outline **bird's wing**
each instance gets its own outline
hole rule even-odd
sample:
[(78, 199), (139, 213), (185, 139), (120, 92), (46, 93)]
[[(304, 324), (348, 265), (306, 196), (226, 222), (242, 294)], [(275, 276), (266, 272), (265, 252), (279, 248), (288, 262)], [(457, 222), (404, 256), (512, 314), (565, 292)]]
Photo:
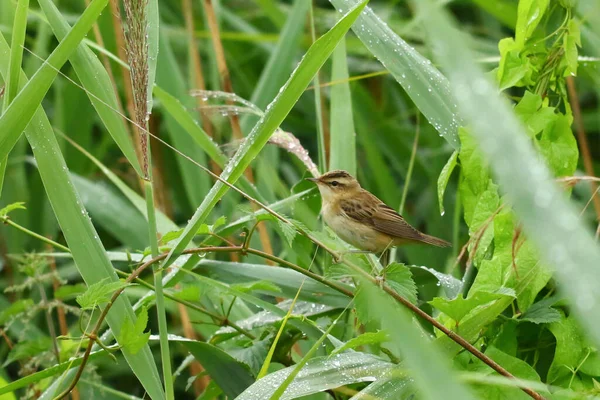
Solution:
[(347, 216), (359, 222), (370, 226), (382, 233), (398, 238), (415, 240), (419, 241), (423, 239), (423, 234), (406, 222), (403, 217), (372, 194), (366, 191), (362, 191), (359, 196), (353, 198), (340, 201), (340, 206)]

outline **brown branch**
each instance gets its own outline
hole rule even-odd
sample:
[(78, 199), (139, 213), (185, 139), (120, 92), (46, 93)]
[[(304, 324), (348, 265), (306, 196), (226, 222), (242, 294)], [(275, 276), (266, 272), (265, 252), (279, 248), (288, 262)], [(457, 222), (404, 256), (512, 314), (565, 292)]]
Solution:
[[(589, 176), (595, 176), (592, 158), (587, 139), (582, 118), (580, 105), (573, 76), (568, 76), (566, 79), (567, 87), (571, 104), (578, 141), (586, 173)], [(597, 195), (598, 184), (594, 181), (590, 181), (591, 190), (593, 194), (594, 204), (597, 220), (600, 221), (600, 196)]]

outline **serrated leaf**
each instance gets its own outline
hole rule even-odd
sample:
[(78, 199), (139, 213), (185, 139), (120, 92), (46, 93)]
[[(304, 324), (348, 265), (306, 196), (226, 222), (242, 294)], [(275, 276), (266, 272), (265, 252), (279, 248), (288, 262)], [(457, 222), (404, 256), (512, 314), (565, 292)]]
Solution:
[(118, 341), (120, 346), (122, 346), (124, 350), (132, 354), (135, 354), (141, 350), (148, 342), (150, 335), (150, 331), (144, 333), (148, 320), (148, 315), (147, 308), (143, 307), (138, 314), (135, 324), (127, 317), (124, 323)]
[(367, 332), (356, 337), (351, 339), (342, 346), (335, 349), (330, 355), (332, 356), (345, 350), (354, 348), (365, 345), (374, 344), (378, 344), (389, 340), (389, 334), (385, 331), (381, 330), (377, 332)]
[(438, 178), (437, 185), (438, 194), (438, 198), (440, 213), (443, 216), (445, 212), (443, 202), (444, 193), (446, 189), (448, 183), (453, 171), (457, 164), (458, 151), (454, 151), (444, 166)]
[(281, 292), (281, 290), (278, 286), (271, 282), (263, 280), (260, 281), (248, 282), (236, 284), (231, 285), (231, 288), (245, 293), (249, 293), (253, 291), (257, 291)]
[(87, 288), (88, 289), (83, 293), (77, 296), (76, 300), (82, 309), (91, 309), (98, 305), (109, 301), (114, 292), (124, 287), (128, 286), (128, 284), (122, 281), (109, 282), (109, 278), (105, 278)]
[(215, 231), (221, 226), (225, 225), (227, 222), (227, 217), (225, 216), (220, 216), (211, 226), (211, 231)]
[(403, 297), (410, 301), (411, 303), (416, 304), (417, 298), (417, 287), (412, 277), (412, 273), (408, 267), (403, 264), (397, 263), (392, 263), (385, 269), (385, 279), (387, 284)]
[(179, 238), (183, 232), (183, 229), (178, 229), (180, 230), (170, 231), (168, 232), (163, 235), (160, 240), (160, 244), (164, 245), (174, 240)]
[(277, 221), (280, 228), (289, 246), (291, 247), (294, 239), (297, 233), (295, 227), (278, 219)]
[(17, 202), (10, 204), (0, 210), (0, 217), (2, 217), (6, 216), (9, 212), (19, 209), (21, 209), (25, 210), (27, 208), (23, 205), (26, 203), (22, 202)]

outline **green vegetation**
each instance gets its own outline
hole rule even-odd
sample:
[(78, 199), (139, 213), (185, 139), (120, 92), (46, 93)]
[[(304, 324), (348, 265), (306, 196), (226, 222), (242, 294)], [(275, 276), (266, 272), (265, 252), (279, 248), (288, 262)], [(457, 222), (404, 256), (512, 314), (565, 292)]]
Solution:
[[(600, 397), (600, 273), (598, 170), (600, 31), (600, 0), (462, 0), (457, 2), (374, 0), (143, 1), (139, 0), (71, 2), (1, 0), (0, 17), (0, 399), (295, 399), (589, 399)], [(452, 242), (453, 248), (407, 246), (392, 250), (388, 266), (375, 255), (356, 254), (321, 222), (319, 192), (305, 179), (339, 167), (355, 175), (364, 187), (401, 212), (408, 222), (429, 234)]]

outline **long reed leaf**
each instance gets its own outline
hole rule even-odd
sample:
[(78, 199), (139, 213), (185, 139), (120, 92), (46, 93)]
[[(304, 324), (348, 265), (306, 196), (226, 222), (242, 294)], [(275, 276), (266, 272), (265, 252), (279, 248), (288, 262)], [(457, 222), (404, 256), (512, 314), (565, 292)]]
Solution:
[[(137, 173), (141, 176), (141, 170), (133, 142), (122, 117), (116, 110), (119, 110), (116, 94), (113, 89), (113, 85), (106, 70), (98, 58), (85, 43), (81, 43), (70, 57), (69, 60), (98, 115), (104, 124), (107, 130)], [(57, 39), (63, 40), (71, 28), (54, 3), (50, 0), (40, 0), (39, 3)]]
[(330, 150), (329, 169), (333, 170), (338, 169), (342, 169), (347, 171), (354, 176), (356, 176), (356, 142), (352, 106), (352, 100), (348, 78), (348, 70), (345, 40), (341, 40), (337, 47), (334, 51), (332, 57), (332, 82), (342, 81), (331, 88), (330, 137)]
[[(459, 147), (458, 130), (462, 120), (458, 114), (455, 99), (451, 92), (448, 80), (424, 57), (402, 39), (368, 7), (367, 7), (358, 19), (353, 30), (363, 43), (379, 60), (403, 88), (426, 118), (455, 150)], [(358, 4), (359, 0), (329, 0), (340, 12), (346, 12), (350, 8)]]
[(0, 160), (5, 158), (9, 152), (13, 148), (26, 126), (30, 122), (46, 93), (50, 87), (59, 70), (87, 33), (107, 4), (108, 0), (93, 0), (67, 35), (59, 44), (46, 61), (44, 65), (37, 71), (29, 82), (25, 85), (0, 119)]
[[(49, 122), (42, 108), (36, 106), (32, 121), (27, 127), (25, 133), (33, 151), (46, 192), (68, 245), (71, 250), (78, 269), (86, 283), (90, 285), (105, 278), (115, 281), (118, 279), (94, 228), (85, 210), (69, 176), (67, 167)], [(164, 395), (158, 373), (149, 347), (145, 346), (140, 352), (134, 355), (126, 353), (124, 355), (130, 366), (152, 399), (163, 399)], [(121, 296), (108, 313), (107, 320), (112, 329), (118, 334), (125, 319), (135, 320), (135, 315), (129, 301)], [(8, 69), (7, 61), (10, 48), (0, 32), (0, 73), (5, 77)], [(32, 87), (27, 81), (26, 76), (21, 73), (21, 86)], [(24, 93), (24, 88), (20, 93)]]

